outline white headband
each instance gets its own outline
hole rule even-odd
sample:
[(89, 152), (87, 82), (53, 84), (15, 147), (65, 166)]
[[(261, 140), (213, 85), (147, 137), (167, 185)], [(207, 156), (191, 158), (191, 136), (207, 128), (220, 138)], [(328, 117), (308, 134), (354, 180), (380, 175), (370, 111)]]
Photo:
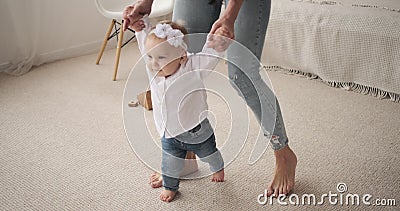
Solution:
[(156, 27), (148, 34), (155, 34), (155, 36), (162, 39), (166, 38), (168, 42), (171, 46), (184, 48), (182, 49), (187, 50), (187, 46), (183, 39), (184, 35), (179, 29), (174, 29), (168, 24), (164, 23), (162, 24), (157, 24)]

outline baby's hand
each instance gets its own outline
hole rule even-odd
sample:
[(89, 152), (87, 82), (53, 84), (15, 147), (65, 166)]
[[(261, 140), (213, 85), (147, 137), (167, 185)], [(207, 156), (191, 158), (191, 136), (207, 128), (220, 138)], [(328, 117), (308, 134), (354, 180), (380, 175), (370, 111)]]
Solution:
[(137, 21), (130, 25), (129, 28), (133, 29), (135, 32), (139, 32), (143, 30), (145, 27), (144, 21), (141, 19)]
[(232, 36), (229, 30), (226, 26), (222, 26), (218, 28), (215, 32), (216, 35), (218, 35), (230, 38)]

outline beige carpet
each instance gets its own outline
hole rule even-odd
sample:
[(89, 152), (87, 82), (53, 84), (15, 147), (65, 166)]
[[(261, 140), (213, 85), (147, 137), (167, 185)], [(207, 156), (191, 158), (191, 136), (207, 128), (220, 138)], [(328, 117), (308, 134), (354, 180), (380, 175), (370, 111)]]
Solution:
[[(133, 43), (123, 49), (118, 81), (111, 81), (115, 50), (106, 51), (100, 66), (95, 65), (96, 54), (61, 61), (41, 66), (20, 77), (0, 74), (0, 210), (210, 210), (278, 210), (287, 209), (362, 210), (383, 208), (375, 206), (332, 205), (326, 197), (324, 205), (280, 205), (276, 202), (262, 206), (257, 201), (257, 196), (263, 193), (273, 174), (274, 159), (272, 150), (268, 149), (260, 161), (250, 167), (247, 163), (256, 131), (256, 123), (252, 117), (249, 140), (238, 157), (226, 170), (226, 182), (217, 184), (210, 182), (208, 178), (183, 181), (177, 200), (168, 204), (158, 200), (159, 189), (152, 189), (146, 184), (151, 170), (139, 160), (131, 149), (125, 135), (122, 118), (122, 93), (130, 70), (138, 59), (136, 47)], [(375, 199), (395, 199), (399, 205), (400, 179), (400, 105), (387, 100), (383, 100), (326, 86), (322, 82), (276, 72), (268, 72), (281, 105), (291, 145), (299, 159), (297, 171), (295, 192), (300, 198), (305, 194), (314, 194), (319, 202), (322, 194), (337, 193), (337, 183), (345, 183), (349, 189), (343, 194), (373, 195), (369, 202), (374, 203)], [(398, 205), (384, 207), (388, 210), (398, 210)]]

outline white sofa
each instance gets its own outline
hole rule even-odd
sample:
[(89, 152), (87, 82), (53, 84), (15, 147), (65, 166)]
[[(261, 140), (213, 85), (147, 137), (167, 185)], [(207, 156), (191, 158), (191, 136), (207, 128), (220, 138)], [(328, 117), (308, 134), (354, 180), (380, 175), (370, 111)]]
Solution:
[(282, 70), (304, 75), (313, 78), (319, 78), (331, 85), (382, 98), (389, 98), (393, 101), (400, 102), (400, 0), (339, 0), (333, 1), (311, 0), (272, 0), (271, 16), (267, 33), (265, 55), (266, 69), (271, 70)]

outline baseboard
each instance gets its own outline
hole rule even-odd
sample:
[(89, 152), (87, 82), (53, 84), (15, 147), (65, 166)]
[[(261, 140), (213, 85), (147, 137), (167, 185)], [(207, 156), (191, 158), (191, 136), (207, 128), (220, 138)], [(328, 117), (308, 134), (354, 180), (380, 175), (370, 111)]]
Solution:
[(11, 65), (11, 63), (9, 62), (3, 62), (5, 63), (1, 63), (0, 66), (0, 71), (3, 70), (4, 70), (10, 67)]
[[(59, 60), (64, 59), (72, 58), (86, 55), (95, 53), (99, 51), (101, 47), (103, 41), (94, 41), (96, 42), (87, 43), (80, 45), (79, 45), (64, 49), (60, 49), (55, 51), (44, 53), (37, 56), (33, 65), (36, 66), (46, 63), (47, 63)], [(106, 49), (111, 49), (116, 48), (117, 43), (116, 40), (112, 39), (107, 44)], [(128, 36), (124, 37), (125, 42), (128, 39), (132, 36)], [(135, 39), (134, 38), (131, 42), (135, 41)]]

